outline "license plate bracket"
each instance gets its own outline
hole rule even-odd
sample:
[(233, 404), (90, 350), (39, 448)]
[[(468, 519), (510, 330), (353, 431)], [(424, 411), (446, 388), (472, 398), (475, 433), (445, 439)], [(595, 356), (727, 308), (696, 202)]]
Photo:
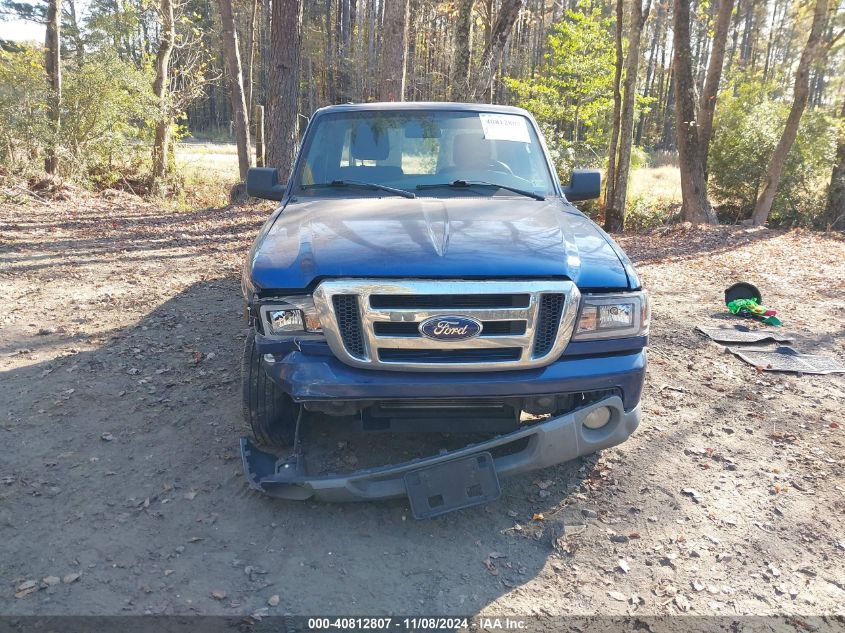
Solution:
[(499, 498), (501, 491), (492, 456), (489, 452), (482, 452), (465, 457), (447, 461), (439, 464), (408, 472), (403, 476), (413, 515), (417, 519), (430, 518), (456, 510), (484, 504)]

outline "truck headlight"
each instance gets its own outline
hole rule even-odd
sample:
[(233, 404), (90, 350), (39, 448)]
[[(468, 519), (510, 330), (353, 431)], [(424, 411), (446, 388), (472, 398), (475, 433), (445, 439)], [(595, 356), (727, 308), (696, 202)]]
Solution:
[(612, 294), (582, 294), (579, 318), (572, 340), (589, 340), (631, 337), (647, 335), (649, 331), (650, 313), (649, 298), (646, 290), (628, 293)]
[(307, 296), (295, 296), (274, 299), (260, 306), (260, 312), (263, 331), (270, 336), (281, 336), (307, 332), (312, 333), (323, 332), (317, 311), (312, 298)]

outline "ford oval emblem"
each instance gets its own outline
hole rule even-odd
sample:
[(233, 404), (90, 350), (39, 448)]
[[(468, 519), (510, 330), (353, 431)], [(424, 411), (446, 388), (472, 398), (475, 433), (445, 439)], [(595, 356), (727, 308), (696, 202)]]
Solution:
[(436, 316), (428, 319), (419, 324), (419, 332), (425, 337), (436, 340), (445, 341), (458, 341), (473, 338), (479, 335), (483, 328), (482, 323), (472, 318), (461, 316)]

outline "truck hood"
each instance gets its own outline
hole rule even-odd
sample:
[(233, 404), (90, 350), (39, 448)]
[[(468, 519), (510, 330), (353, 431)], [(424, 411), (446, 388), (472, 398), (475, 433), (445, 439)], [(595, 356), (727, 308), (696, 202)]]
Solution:
[(402, 199), (398, 197), (324, 198), (293, 201), (268, 221), (252, 248), (245, 272), (245, 291), (306, 289), (316, 279), (328, 277), (444, 278), (569, 278), (582, 288), (621, 289), (637, 286), (630, 263), (605, 233), (561, 198), (538, 201), (528, 199), (463, 197)]

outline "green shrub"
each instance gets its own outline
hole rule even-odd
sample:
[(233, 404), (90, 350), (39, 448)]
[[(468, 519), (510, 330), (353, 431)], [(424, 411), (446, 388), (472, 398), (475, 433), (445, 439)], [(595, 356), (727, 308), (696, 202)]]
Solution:
[(99, 184), (108, 185), (123, 169), (135, 167), (149, 152), (150, 127), (145, 123), (155, 117), (155, 111), (149, 72), (138, 70), (134, 65), (121, 61), (113, 53), (104, 52), (88, 58), (83, 66), (67, 74), (64, 87), (63, 104), (63, 120), (61, 130), (60, 144), (73, 163), (65, 168), (80, 175), (96, 174)]
[[(727, 207), (722, 214), (731, 221), (749, 217), (759, 193), (771, 155), (780, 138), (790, 108), (789, 104), (772, 100), (758, 84), (746, 84), (735, 97), (726, 92), (720, 99), (715, 124), (715, 135), (709, 154), (710, 192), (716, 202)], [(834, 160), (838, 130), (836, 119), (821, 111), (807, 109), (803, 115), (797, 138), (788, 156), (769, 220), (771, 225), (819, 226), (824, 211), (826, 186)]]
[(625, 218), (625, 230), (637, 232), (680, 221), (680, 204), (672, 200), (653, 198), (655, 197), (636, 196), (628, 199)]
[(46, 115), (48, 94), (42, 52), (32, 48), (25, 48), (21, 50), (9, 51), (0, 49), (0, 140), (0, 154), (3, 164), (17, 171), (23, 170), (39, 153), (48, 134)]
[[(68, 63), (63, 68), (62, 121), (56, 140), (61, 175), (106, 186), (121, 178), (121, 171), (134, 169), (149, 152), (148, 141), (151, 131), (147, 122), (155, 116), (150, 73), (120, 59), (112, 52), (103, 51), (88, 56), (81, 68)], [(22, 171), (40, 169), (45, 147), (55, 134), (47, 119), (47, 102), (49, 94), (43, 63), (43, 51), (37, 48), (25, 48), (14, 52), (0, 52), (0, 132), (4, 147), (0, 150), (13, 168)]]
[(645, 168), (650, 166), (650, 158), (648, 152), (642, 147), (634, 145), (631, 151), (630, 168), (631, 172), (637, 169)]
[(545, 55), (548, 73), (531, 78), (504, 77), (503, 81), (509, 92), (511, 102), (532, 112), (542, 129), (551, 154), (562, 180), (568, 179), (568, 172), (575, 167), (600, 167), (604, 165), (611, 112), (613, 107), (614, 47), (611, 18), (603, 17), (599, 8), (587, 9), (584, 4), (581, 11), (568, 11), (562, 19), (552, 25), (546, 39), (547, 51)]

